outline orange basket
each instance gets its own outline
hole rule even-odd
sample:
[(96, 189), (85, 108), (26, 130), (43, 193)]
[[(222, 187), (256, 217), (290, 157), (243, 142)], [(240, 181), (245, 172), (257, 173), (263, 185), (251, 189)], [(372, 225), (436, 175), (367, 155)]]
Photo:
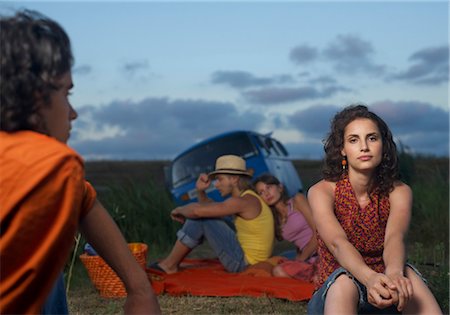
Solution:
[[(99, 290), (100, 296), (107, 298), (115, 298), (126, 297), (127, 295), (125, 288), (122, 282), (115, 272), (111, 268), (100, 256), (90, 256), (84, 253), (79, 256), (88, 273), (89, 277), (97, 289)], [(148, 247), (145, 243), (129, 243), (128, 246), (138, 262), (145, 271)]]

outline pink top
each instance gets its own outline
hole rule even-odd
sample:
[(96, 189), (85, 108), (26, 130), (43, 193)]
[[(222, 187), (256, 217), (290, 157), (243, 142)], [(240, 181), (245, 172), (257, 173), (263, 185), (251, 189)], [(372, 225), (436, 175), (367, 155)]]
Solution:
[(285, 224), (281, 228), (282, 234), (282, 238), (293, 243), (301, 250), (303, 249), (313, 236), (313, 232), (302, 213), (293, 208), (293, 198), (288, 200), (288, 211), (286, 220)]

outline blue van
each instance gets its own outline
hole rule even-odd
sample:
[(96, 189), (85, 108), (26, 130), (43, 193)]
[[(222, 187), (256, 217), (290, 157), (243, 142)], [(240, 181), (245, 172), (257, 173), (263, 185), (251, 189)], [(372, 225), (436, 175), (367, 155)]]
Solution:
[[(231, 154), (240, 156), (246, 160), (247, 169), (253, 169), (255, 178), (263, 173), (270, 173), (277, 177), (285, 186), (289, 195), (293, 195), (303, 189), (302, 183), (292, 162), (285, 147), (277, 140), (271, 137), (271, 133), (265, 135), (251, 131), (233, 131), (214, 136), (192, 146), (177, 156), (166, 170), (166, 183), (176, 203), (181, 205), (197, 201), (197, 192), (195, 186), (196, 181), (200, 173), (208, 173), (214, 170), (216, 159), (222, 155)], [(207, 191), (208, 196), (215, 201), (219, 201), (223, 200), (218, 191), (212, 185)]]

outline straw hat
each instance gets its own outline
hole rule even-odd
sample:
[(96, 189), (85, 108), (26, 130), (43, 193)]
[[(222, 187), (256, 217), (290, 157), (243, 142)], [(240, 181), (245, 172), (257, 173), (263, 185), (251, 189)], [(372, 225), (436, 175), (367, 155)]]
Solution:
[(215, 171), (208, 174), (209, 177), (214, 176), (218, 174), (242, 175), (251, 177), (252, 176), (251, 172), (246, 169), (246, 164), (245, 160), (238, 156), (232, 155), (225, 155), (220, 157), (216, 160)]

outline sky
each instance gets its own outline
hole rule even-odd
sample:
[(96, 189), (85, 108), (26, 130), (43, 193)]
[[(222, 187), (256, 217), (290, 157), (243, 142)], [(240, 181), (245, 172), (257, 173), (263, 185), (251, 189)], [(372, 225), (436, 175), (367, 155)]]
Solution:
[(366, 105), (388, 123), (398, 144), (414, 154), (448, 156), (449, 152), (449, 4), (445, 1), (392, 1), (388, 2), (304, 1), (275, 2), (267, 1), (228, 2), (152, 1), (127, 2), (53, 1), (0, 1), (0, 14), (10, 15), (19, 8), (37, 10), (61, 24), (71, 39), (75, 62), (72, 72), (75, 87), (70, 100), (80, 117), (74, 122), (69, 144), (86, 159), (133, 160), (171, 159), (197, 142), (226, 131), (237, 130), (251, 130), (271, 134), (286, 146), (292, 158), (319, 159), (323, 157), (323, 140), (327, 135), (332, 117), (345, 106), (358, 103)]

